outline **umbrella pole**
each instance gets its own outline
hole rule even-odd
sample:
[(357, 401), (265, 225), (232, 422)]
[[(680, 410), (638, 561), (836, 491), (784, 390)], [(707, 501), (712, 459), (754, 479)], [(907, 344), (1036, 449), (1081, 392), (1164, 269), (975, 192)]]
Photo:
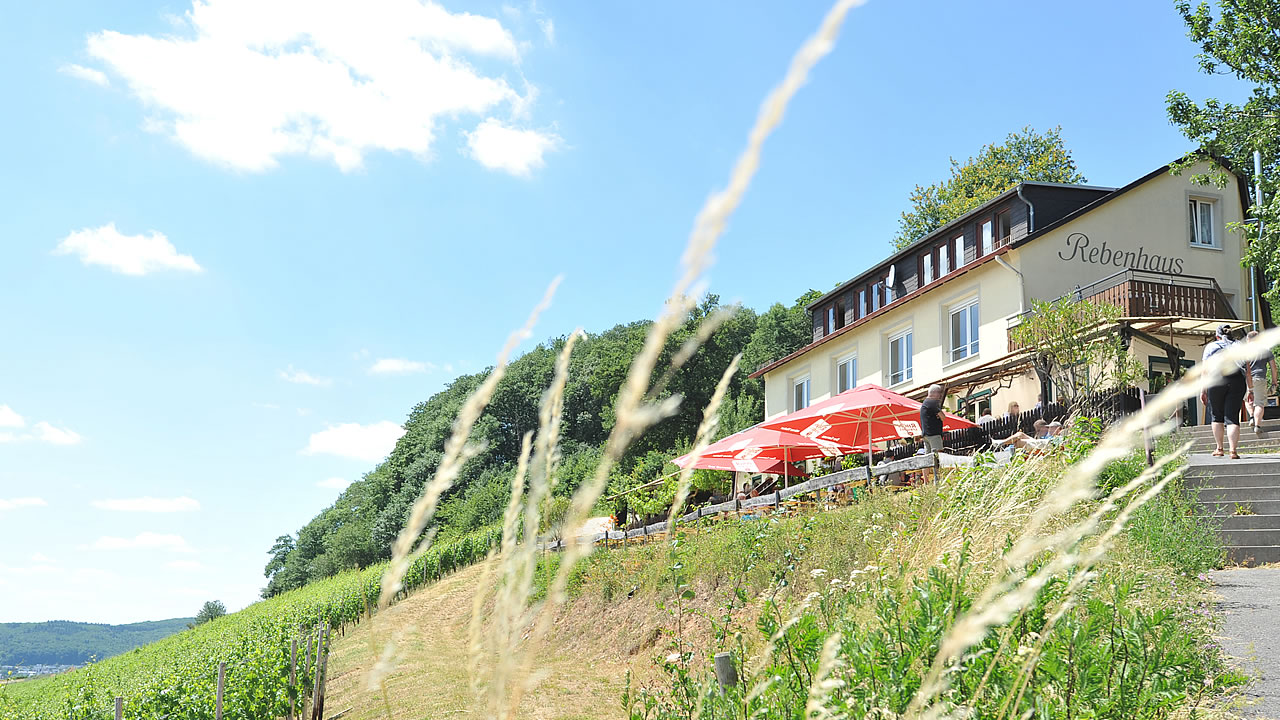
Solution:
[[(871, 419), (869, 414), (867, 417), (867, 438), (868, 446), (868, 469), (869, 473), (873, 463), (873, 452), (871, 440)], [(867, 476), (870, 477), (870, 474)]]
[(789, 487), (789, 448), (784, 448), (784, 488)]

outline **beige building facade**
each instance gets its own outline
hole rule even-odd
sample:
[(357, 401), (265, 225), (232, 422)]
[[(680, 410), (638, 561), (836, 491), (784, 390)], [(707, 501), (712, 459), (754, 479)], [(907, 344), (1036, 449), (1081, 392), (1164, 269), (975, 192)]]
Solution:
[[(948, 406), (961, 411), (1004, 413), (1010, 401), (1031, 409), (1046, 388), (1024, 354), (1010, 348), (1009, 330), (1031, 306), (1031, 301), (1073, 296), (1117, 303), (1136, 331), (1130, 349), (1157, 375), (1176, 360), (1184, 366), (1200, 359), (1200, 349), (1219, 319), (1242, 325), (1253, 317), (1248, 272), (1242, 267), (1243, 237), (1227, 227), (1243, 220), (1248, 201), (1243, 182), (1233, 173), (1224, 188), (1194, 184), (1191, 176), (1213, 168), (1207, 163), (1175, 175), (1165, 166), (1119, 189), (1026, 182), (866, 271), (810, 305), (815, 337), (809, 345), (756, 371), (766, 384), (766, 417), (776, 417), (866, 382), (918, 397), (931, 383), (940, 382), (948, 387)], [(1170, 346), (1183, 351), (1182, 359), (1169, 355)]]

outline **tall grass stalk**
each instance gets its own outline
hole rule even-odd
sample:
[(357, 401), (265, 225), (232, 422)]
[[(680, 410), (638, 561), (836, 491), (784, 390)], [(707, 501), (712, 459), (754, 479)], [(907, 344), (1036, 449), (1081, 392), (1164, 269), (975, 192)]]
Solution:
[(444, 452), (436, 473), (412, 507), (405, 525), (392, 545), (392, 558), (383, 577), (379, 609), (385, 609), (402, 587), (402, 581), (414, 555), (423, 551), (429, 546), (429, 538), (418, 542), (436, 510), (440, 496), (452, 486), (465, 462), (474, 452), (468, 452), (468, 442), (473, 428), (505, 373), (510, 355), (521, 342), (529, 338), (540, 314), (548, 308), (561, 279), (557, 277), (551, 283), (543, 297), (530, 314), (524, 326), (511, 335), (499, 353), (493, 369), (481, 384), (467, 399), (459, 410), (451, 436), (445, 443)]
[(732, 359), (718, 383), (712, 397), (705, 408), (702, 420), (696, 432), (694, 446), (688, 456), (689, 460), (679, 473), (676, 491), (668, 517), (668, 529), (674, 532), (675, 522), (681, 513), (689, 492), (696, 463), (710, 443), (718, 426), (720, 414), (719, 410), (729, 386), (737, 370), (742, 354), (738, 353)]

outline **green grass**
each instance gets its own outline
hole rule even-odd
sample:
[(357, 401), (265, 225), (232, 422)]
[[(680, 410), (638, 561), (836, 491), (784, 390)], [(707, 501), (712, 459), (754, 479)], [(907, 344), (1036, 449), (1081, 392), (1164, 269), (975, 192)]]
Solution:
[[(52, 718), (63, 720), (107, 720), (113, 717), (113, 698), (125, 697), (125, 718), (140, 720), (167, 717), (176, 720), (213, 720), (218, 663), (228, 663), (223, 717), (227, 720), (258, 720), (285, 716), (292, 702), (311, 687), (315, 665), (304, 669), (300, 682), (289, 684), (290, 640), (311, 634), (321, 622), (336, 628), (362, 620), (377, 603), (384, 564), (358, 571), (348, 572), (260, 602), (242, 610), (136, 650), (54, 677), (0, 686), (0, 720), (30, 720)], [(434, 547), (414, 562), (403, 583), (408, 590), (425, 585), (448, 573), (484, 559), (500, 533), (489, 528)]]

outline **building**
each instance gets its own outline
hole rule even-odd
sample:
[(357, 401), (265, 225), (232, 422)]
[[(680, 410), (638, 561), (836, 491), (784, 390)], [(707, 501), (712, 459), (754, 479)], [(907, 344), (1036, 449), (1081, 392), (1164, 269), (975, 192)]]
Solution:
[(873, 383), (919, 398), (930, 383), (948, 387), (948, 405), (952, 410), (1004, 413), (1009, 401), (1029, 410), (1044, 391), (1053, 392), (1034, 370), (1032, 353), (1013, 347), (1008, 333), (1035, 300), (1051, 300), (1070, 295), (1120, 304), (1123, 330), (1153, 376), (1193, 365), (1216, 325), (1226, 321), (1244, 327), (1252, 316), (1249, 276), (1241, 263), (1244, 240), (1227, 225), (1242, 221), (1248, 205), (1247, 185), (1232, 172), (1225, 188), (1193, 184), (1191, 176), (1212, 169), (1208, 162), (1174, 175), (1166, 165), (1121, 188), (1025, 182), (868, 269), (810, 304), (813, 342), (756, 370), (752, 376), (765, 378), (767, 418), (792, 411), (862, 383)]

